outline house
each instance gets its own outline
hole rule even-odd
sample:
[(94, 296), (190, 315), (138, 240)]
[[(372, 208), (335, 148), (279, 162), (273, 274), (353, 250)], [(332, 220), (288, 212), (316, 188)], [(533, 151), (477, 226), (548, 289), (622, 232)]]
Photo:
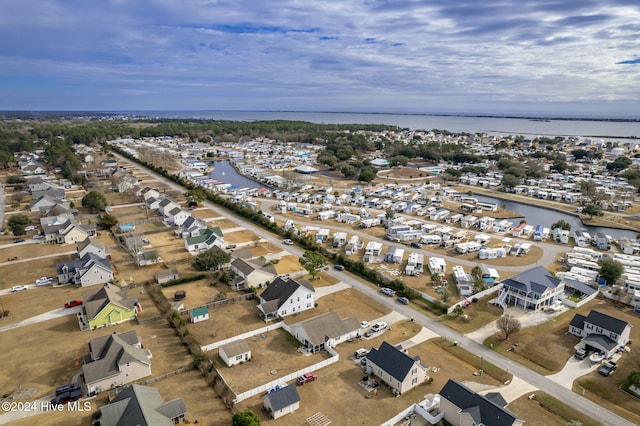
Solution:
[(269, 392), (263, 399), (263, 405), (265, 410), (273, 419), (277, 419), (287, 414), (292, 413), (298, 409), (299, 409), (300, 399), (299, 395), (295, 386), (284, 386)]
[(188, 217), (192, 215), (179, 207), (175, 207), (169, 211), (165, 215), (165, 223), (175, 226), (180, 226), (186, 221)]
[(192, 309), (189, 311), (191, 323), (195, 323), (207, 320), (209, 319), (209, 314), (208, 307), (206, 306), (202, 306), (197, 308)]
[(404, 255), (405, 249), (401, 248), (394, 245), (390, 245), (387, 249), (384, 259), (385, 262), (398, 264), (402, 263)]
[(89, 342), (89, 354), (84, 357), (84, 363), (82, 367), (87, 395), (95, 395), (103, 391), (115, 388), (138, 380), (151, 374), (151, 352), (143, 348), (140, 339), (134, 330), (123, 333), (114, 333), (99, 337)]
[(46, 196), (52, 199), (60, 201), (64, 201), (66, 198), (65, 189), (51, 185), (47, 188), (42, 190), (35, 190), (31, 192), (33, 199), (38, 199), (44, 196)]
[(107, 283), (113, 281), (113, 272), (109, 260), (100, 257), (88, 251), (83, 257), (78, 260), (60, 263), (56, 264), (57, 277), (60, 284), (71, 283), (85, 287)]
[(85, 240), (85, 239), (96, 235), (96, 224), (81, 225), (71, 218), (63, 216), (55, 216), (53, 217), (44, 217), (40, 219), (41, 224), (45, 238), (45, 242), (54, 242), (60, 244), (70, 244)]
[(328, 312), (323, 314), (298, 323), (291, 326), (291, 333), (297, 340), (303, 344), (305, 350), (311, 353), (315, 353), (320, 351), (327, 347), (334, 347), (338, 344), (349, 340), (359, 336), (360, 326), (358, 320), (354, 317), (344, 319), (340, 319), (336, 312)]
[(418, 276), (423, 273), (424, 261), (424, 254), (414, 252), (409, 255), (407, 264), (405, 270), (406, 275), (413, 276)]
[(31, 199), (29, 211), (34, 212), (39, 212), (48, 210), (52, 207), (60, 203), (60, 200), (57, 200), (47, 195), (43, 195), (39, 197)]
[(479, 425), (504, 426), (522, 426), (524, 421), (504, 408), (507, 403), (499, 393), (492, 393), (485, 396), (478, 394), (459, 382), (449, 379), (440, 391), (440, 412), (445, 423), (456, 426)]
[(162, 284), (166, 282), (179, 279), (179, 274), (177, 268), (171, 268), (167, 269), (163, 269), (155, 272), (154, 277), (158, 284)]
[(219, 356), (225, 363), (229, 367), (249, 361), (252, 355), (250, 346), (245, 340), (242, 339), (236, 340), (219, 347)]
[(179, 204), (167, 198), (166, 198), (159, 200), (158, 207), (158, 212), (163, 216), (167, 217), (169, 212), (175, 208), (180, 208)]
[(136, 425), (143, 426), (171, 426), (185, 422), (186, 408), (183, 398), (177, 398), (164, 403), (157, 389), (136, 384), (132, 384), (124, 387), (114, 398), (101, 408), (98, 423), (102, 426)]
[(278, 276), (260, 295), (258, 308), (261, 312), (261, 316), (266, 320), (276, 318), (280, 318), (307, 310), (315, 307), (315, 290), (310, 282), (303, 280), (299, 282), (292, 279), (285, 280)]
[(77, 243), (77, 250), (79, 258), (82, 258), (89, 253), (91, 253), (101, 258), (105, 259), (109, 256), (106, 249), (104, 245), (97, 241), (86, 238), (86, 239)]
[(151, 198), (159, 198), (160, 196), (160, 192), (156, 189), (146, 186), (138, 189), (135, 193), (135, 195), (139, 197), (142, 196), (145, 201)]
[(368, 374), (372, 374), (378, 377), (391, 388), (394, 394), (399, 395), (421, 384), (428, 378), (427, 373), (428, 367), (421, 364), (419, 357), (410, 357), (406, 352), (391, 345), (385, 341), (381, 345), (378, 349), (372, 348), (367, 355), (367, 359), (366, 370)]
[(230, 267), (233, 277), (232, 285), (235, 290), (240, 290), (250, 288), (261, 288), (271, 282), (275, 277), (276, 275), (254, 264), (240, 258), (236, 258), (231, 262)]
[(526, 310), (531, 309), (536, 311), (541, 310), (560, 299), (564, 291), (564, 285), (561, 280), (553, 276), (542, 266), (538, 266), (527, 270), (521, 273), (504, 280), (497, 299), (497, 303), (504, 309), (511, 304), (521, 307)]
[(181, 238), (196, 237), (200, 235), (203, 230), (207, 229), (207, 223), (203, 220), (194, 218), (193, 216), (189, 215), (186, 219), (181, 225), (181, 229), (175, 231)]
[(383, 258), (381, 255), (382, 247), (382, 243), (374, 241), (370, 241), (365, 248), (365, 253), (363, 259), (363, 263), (380, 263)]
[(446, 261), (442, 258), (434, 257), (430, 257), (428, 263), (428, 267), (431, 274), (442, 274), (446, 273)]
[(185, 240), (185, 249), (190, 252), (199, 252), (208, 250), (214, 247), (224, 248), (223, 234), (219, 227), (209, 227), (206, 229), (201, 231), (199, 236), (187, 237)]
[(618, 350), (626, 346), (629, 342), (630, 337), (631, 325), (627, 322), (592, 309), (586, 317), (580, 314), (575, 314), (569, 325), (569, 333), (582, 338), (581, 342), (576, 347), (576, 349), (594, 350), (603, 353), (608, 357), (612, 355)]
[(135, 319), (137, 312), (141, 307), (136, 299), (128, 298), (126, 290), (119, 288), (112, 284), (106, 284), (99, 288), (87, 290), (82, 292), (83, 305), (82, 312), (77, 316), (82, 330), (99, 328)]

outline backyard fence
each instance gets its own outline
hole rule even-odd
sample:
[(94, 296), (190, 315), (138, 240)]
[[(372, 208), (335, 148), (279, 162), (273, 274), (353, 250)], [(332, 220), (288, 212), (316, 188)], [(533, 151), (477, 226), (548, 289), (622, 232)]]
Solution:
[(180, 374), (184, 372), (189, 371), (194, 369), (194, 365), (190, 363), (190, 365), (183, 367), (177, 369), (161, 375), (153, 377), (145, 381), (139, 383), (142, 385), (147, 385), (164, 379), (170, 377)]
[(192, 310), (197, 309), (204, 307), (211, 308), (215, 308), (229, 304), (235, 303), (239, 301), (246, 300), (251, 300), (255, 297), (252, 292), (244, 295), (218, 301), (211, 302), (207, 304), (194, 308), (186, 310), (179, 311), (179, 316), (184, 316), (189, 315)]
[(277, 323), (271, 324), (261, 328), (254, 330), (248, 332), (243, 334), (237, 335), (233, 337), (209, 344), (200, 347), (204, 351), (208, 351), (216, 349), (226, 344), (231, 342), (245, 339), (268, 332), (274, 330), (281, 328), (285, 325), (283, 321)]
[(501, 283), (487, 289), (466, 297), (464, 299), (449, 307), (446, 314), (451, 314), (458, 305), (464, 307), (464, 303), (468, 300), (470, 301), (474, 298), (480, 299), (490, 294), (494, 293), (498, 291), (502, 288), (503, 284)]

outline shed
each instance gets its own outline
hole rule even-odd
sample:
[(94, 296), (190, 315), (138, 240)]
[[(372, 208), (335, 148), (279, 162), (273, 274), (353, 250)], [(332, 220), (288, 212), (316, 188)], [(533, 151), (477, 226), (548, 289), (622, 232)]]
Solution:
[(273, 419), (277, 419), (287, 414), (294, 412), (299, 408), (300, 398), (295, 386), (286, 386), (268, 393), (263, 400), (263, 404), (265, 409)]
[(219, 355), (226, 365), (230, 367), (250, 360), (251, 358), (251, 348), (245, 340), (237, 340), (226, 344), (219, 347)]
[(207, 306), (204, 306), (196, 308), (190, 310), (190, 318), (192, 323), (195, 323), (207, 320), (209, 319), (209, 315), (208, 308)]

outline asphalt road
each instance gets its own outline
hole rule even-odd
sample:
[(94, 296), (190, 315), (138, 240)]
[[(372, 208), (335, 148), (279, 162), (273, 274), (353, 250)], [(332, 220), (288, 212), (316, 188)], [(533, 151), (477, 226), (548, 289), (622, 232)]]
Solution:
[[(416, 322), (445, 338), (452, 341), (456, 341), (465, 349), (502, 368), (582, 413), (603, 425), (620, 426), (634, 426), (634, 424), (612, 412), (577, 394), (557, 383), (493, 351), (419, 312), (415, 311), (408, 305), (399, 305), (394, 299), (380, 296), (375, 288), (360, 281), (348, 273), (331, 270), (330, 274), (368, 296), (408, 317), (413, 317)], [(235, 222), (268, 241), (297, 256), (301, 256), (304, 251), (297, 246), (285, 246), (280, 238), (244, 219), (212, 203), (206, 202), (204, 204), (218, 215), (231, 218)], [(145, 173), (150, 174), (163, 183), (179, 191), (187, 191), (175, 183), (133, 162), (132, 165)], [(128, 160), (114, 153), (122, 160)], [(517, 270), (523, 270), (522, 266)]]

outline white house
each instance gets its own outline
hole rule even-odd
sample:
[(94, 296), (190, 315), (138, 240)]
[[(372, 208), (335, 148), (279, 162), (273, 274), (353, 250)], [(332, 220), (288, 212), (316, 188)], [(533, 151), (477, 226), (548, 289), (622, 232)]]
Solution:
[(285, 387), (280, 387), (269, 392), (263, 399), (263, 405), (265, 410), (273, 419), (277, 419), (285, 415), (293, 412), (299, 409), (300, 402), (300, 398), (296, 388), (296, 386), (283, 386)]
[(319, 352), (327, 347), (334, 347), (338, 344), (359, 337), (359, 333), (361, 329), (359, 322), (355, 317), (341, 319), (336, 312), (329, 312), (292, 325), (291, 328), (291, 334), (302, 344), (306, 351), (313, 353)]
[(586, 317), (580, 314), (576, 314), (569, 325), (568, 332), (582, 338), (581, 342), (576, 346), (576, 349), (594, 350), (603, 353), (608, 357), (612, 355), (618, 350), (626, 346), (629, 342), (630, 337), (631, 325), (627, 322), (597, 311), (592, 309)]
[(370, 241), (365, 248), (365, 253), (363, 257), (363, 263), (381, 263), (383, 258), (381, 254), (382, 248), (382, 243), (374, 241)]
[(553, 276), (542, 266), (538, 266), (530, 269), (504, 280), (497, 299), (497, 303), (504, 309), (511, 304), (527, 309), (538, 311), (560, 299), (564, 291), (564, 285), (561, 280)]
[(423, 273), (424, 269), (423, 270), (424, 264), (424, 254), (414, 252), (409, 255), (407, 264), (405, 270), (406, 275), (413, 276), (418, 276)]
[(429, 258), (428, 267), (431, 274), (442, 273), (446, 273), (446, 261), (442, 258), (435, 257), (431, 257)]
[(259, 303), (258, 308), (262, 317), (266, 320), (277, 318), (281, 318), (286, 316), (296, 314), (315, 307), (315, 290), (309, 281), (303, 280), (298, 282), (292, 279), (285, 280), (279, 276), (263, 291), (259, 298)]
[(190, 321), (193, 323), (204, 321), (209, 319), (209, 314), (208, 307), (206, 306), (202, 306), (197, 308), (192, 309), (189, 311), (190, 317)]
[(427, 373), (428, 367), (422, 364), (419, 357), (411, 357), (406, 352), (391, 345), (385, 341), (381, 345), (378, 349), (372, 348), (367, 355), (366, 372), (374, 375), (389, 386), (394, 394), (399, 395), (423, 383), (428, 377)]

